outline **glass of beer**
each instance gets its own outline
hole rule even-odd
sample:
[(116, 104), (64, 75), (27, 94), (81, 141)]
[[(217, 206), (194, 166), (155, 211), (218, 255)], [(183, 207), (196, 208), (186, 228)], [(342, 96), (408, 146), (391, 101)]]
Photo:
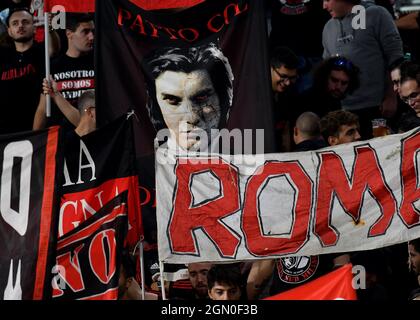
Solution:
[(386, 123), (386, 119), (380, 118), (376, 119), (373, 119), (372, 121), (373, 137), (377, 137), (384, 136), (388, 135), (388, 129)]

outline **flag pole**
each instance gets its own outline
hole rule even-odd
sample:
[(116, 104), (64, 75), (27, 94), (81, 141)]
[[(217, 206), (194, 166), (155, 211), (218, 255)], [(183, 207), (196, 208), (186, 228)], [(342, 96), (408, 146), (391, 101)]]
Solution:
[[(48, 12), (44, 12), (44, 33), (45, 41), (44, 39), (45, 49), (45, 68), (46, 78), (49, 83), (50, 81), (49, 77), (50, 73), (50, 67), (49, 46), (49, 14)], [(51, 98), (49, 94), (47, 94), (46, 97), (46, 117), (50, 117), (51, 115)]]
[(143, 242), (144, 241), (140, 240), (139, 247), (139, 255), (140, 263), (141, 281), (141, 289), (142, 299), (145, 300), (145, 284), (144, 265), (144, 249)]
[(162, 300), (166, 300), (166, 295), (164, 282), (164, 278), (163, 274), (164, 270), (164, 266), (163, 261), (159, 261), (160, 277), (161, 286), (162, 296)]

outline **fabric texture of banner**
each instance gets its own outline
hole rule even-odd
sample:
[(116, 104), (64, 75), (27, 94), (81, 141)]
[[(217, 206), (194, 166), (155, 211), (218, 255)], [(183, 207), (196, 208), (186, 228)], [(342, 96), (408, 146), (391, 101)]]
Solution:
[(59, 175), (62, 171), (62, 153), (57, 151), (59, 147), (59, 127), (53, 127), (48, 130), (22, 133), (0, 137), (1, 189), (0, 210), (1, 214), (0, 223), (0, 299), (9, 300), (39, 300), (50, 296), (51, 289), (49, 285), (52, 274), (52, 270), (57, 233), (56, 228), (58, 199), (56, 195), (58, 193)]
[(122, 251), (127, 229), (127, 190), (110, 201), (93, 216), (82, 223), (70, 232), (58, 239), (55, 271), (56, 275), (53, 279), (53, 298), (70, 300), (116, 300), (118, 296), (118, 285)]
[(122, 116), (117, 120), (102, 128), (80, 138), (73, 130), (66, 135), (65, 154), (64, 179), (61, 194), (59, 222), (58, 228), (60, 237), (68, 233), (99, 210), (103, 206), (121, 192), (128, 190), (128, 205), (129, 231), (127, 240), (130, 247), (134, 247), (143, 236), (138, 178), (135, 166), (135, 161), (132, 126), (133, 117)]
[(352, 269), (352, 264), (342, 266), (338, 269), (323, 276), (306, 284), (271, 297), (266, 298), (263, 300), (357, 300), (356, 292), (352, 285), (353, 278)]
[(255, 156), (226, 156), (215, 154), (208, 155), (180, 152), (167, 146), (157, 150), (157, 214), (158, 218), (159, 256), (162, 261), (174, 263), (265, 259), (292, 256), (312, 256), (326, 253), (347, 252), (380, 248), (407, 241), (420, 237), (419, 196), (418, 147), (420, 143), (420, 132), (418, 128), (409, 132), (312, 151), (295, 153), (264, 154)]

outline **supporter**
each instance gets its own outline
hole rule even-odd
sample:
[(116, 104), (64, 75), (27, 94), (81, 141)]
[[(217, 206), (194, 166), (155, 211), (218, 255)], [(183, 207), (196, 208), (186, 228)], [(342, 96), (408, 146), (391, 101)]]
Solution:
[(417, 117), (420, 117), (420, 72), (418, 66), (413, 66), (410, 70), (406, 70), (404, 75), (402, 75), (401, 79), (400, 96), (403, 102), (407, 103), (414, 111)]
[(209, 270), (212, 268), (212, 264), (208, 263), (192, 263), (188, 265), (189, 279), (191, 283), (192, 289), (193, 289), (194, 299), (209, 299), (208, 292), (209, 294), (208, 282), (207, 278)]
[[(72, 106), (76, 106), (77, 100), (85, 90), (94, 89), (94, 71), (93, 56), (94, 26), (93, 17), (88, 14), (73, 14), (67, 13), (66, 20), (66, 35), (68, 42), (68, 48), (65, 54), (58, 57), (51, 62), (51, 73), (54, 81), (56, 81), (58, 90), (62, 95)], [(46, 118), (46, 100), (45, 95), (41, 95), (33, 123), (33, 129), (35, 130), (44, 128), (49, 125), (68, 123), (64, 121), (64, 116), (60, 109), (56, 106), (52, 105), (51, 110), (51, 118)], [(73, 126), (77, 126), (78, 122), (78, 117), (68, 119)]]
[(300, 115), (297, 120), (294, 129), (294, 141), (296, 145), (293, 151), (304, 151), (315, 150), (328, 146), (321, 135), (320, 128), (320, 119), (315, 113), (309, 112), (305, 112)]
[[(118, 300), (143, 300), (141, 290), (139, 283), (135, 279), (135, 274), (136, 270), (135, 265), (133, 259), (127, 251), (124, 251), (121, 257), (122, 261), (120, 267), (120, 273), (118, 287)], [(149, 292), (145, 292), (145, 300), (157, 300), (157, 295)]]
[(409, 252), (409, 260), (410, 270), (417, 276), (417, 288), (412, 291), (410, 295), (410, 299), (413, 300), (419, 300), (420, 294), (420, 289), (418, 286), (420, 286), (420, 238), (418, 238), (408, 242)]
[(75, 130), (76, 134), (81, 137), (90, 133), (96, 130), (96, 118), (95, 95), (95, 90), (88, 90), (83, 93), (79, 99), (78, 104), (78, 108), (80, 115), (80, 120)]
[(297, 56), (292, 51), (286, 47), (276, 47), (271, 53), (270, 63), (271, 75), (271, 84), (273, 96), (273, 109), (275, 131), (276, 147), (276, 151), (290, 151), (292, 144), (292, 135), (293, 125), (297, 117), (295, 105), (297, 104), (298, 98), (295, 88), (295, 84), (298, 77), (298, 73), (297, 69), (299, 61)]
[(393, 63), (390, 68), (390, 72), (391, 80), (393, 85), (393, 89), (397, 96), (397, 111), (395, 116), (392, 120), (394, 121), (388, 121), (388, 125), (391, 127), (393, 132), (397, 132), (399, 130), (398, 125), (401, 120), (403, 116), (406, 117), (410, 114), (414, 114), (413, 110), (406, 103), (401, 100), (400, 90), (401, 84), (401, 75), (403, 74), (405, 78), (405, 73), (411, 73), (411, 70), (415, 64), (405, 58), (402, 58)]
[(320, 123), (321, 133), (327, 143), (331, 146), (339, 145), (340, 144), (358, 141), (361, 137), (359, 133), (359, 123), (358, 116), (350, 112), (342, 110), (338, 110), (329, 113), (321, 119)]
[(43, 44), (36, 43), (33, 38), (34, 32), (33, 16), (27, 8), (19, 7), (11, 10), (6, 20), (7, 28), (9, 37), (13, 40), (13, 48), (0, 48), (0, 94), (2, 101), (2, 116), (0, 120), (0, 133), (9, 133), (23, 131), (28, 131), (32, 129), (32, 123), (38, 102), (42, 79), (42, 75), (45, 69), (45, 65), (44, 48)]
[(238, 264), (221, 264), (212, 266), (207, 275), (208, 290), (208, 294), (211, 300), (241, 300), (242, 291), (242, 278), (240, 269)]
[[(343, 108), (358, 115), (360, 120), (361, 136), (365, 139), (372, 138), (372, 131), (371, 120), (380, 117), (380, 110), (384, 117), (391, 118), (396, 112), (396, 96), (392, 89), (391, 82), (387, 73), (389, 66), (395, 61), (403, 57), (402, 42), (399, 34), (391, 15), (382, 7), (374, 5), (372, 1), (348, 0), (325, 0), (324, 7), (332, 17), (326, 24), (323, 31), (324, 59), (336, 55), (344, 56), (349, 59), (360, 68), (360, 87), (342, 101)], [(353, 23), (356, 13), (352, 13), (353, 7), (360, 4), (366, 8), (366, 27), (354, 28)]]
[(322, 61), (322, 30), (329, 17), (328, 13), (323, 10), (322, 4), (322, 0), (270, 0), (271, 20), (270, 47), (274, 48), (278, 46), (282, 46), (290, 48), (299, 58), (299, 72), (301, 76), (298, 80), (296, 85), (298, 92), (306, 91), (312, 84), (312, 76), (311, 72), (316, 65)]
[(341, 108), (341, 101), (349, 94), (353, 93), (359, 87), (359, 69), (355, 66), (347, 59), (343, 57), (332, 57), (322, 62), (315, 72), (314, 77), (314, 84), (312, 88), (304, 93), (302, 98), (301, 107), (302, 112), (305, 111), (310, 111), (315, 112), (318, 116), (322, 117), (331, 111), (340, 110)]

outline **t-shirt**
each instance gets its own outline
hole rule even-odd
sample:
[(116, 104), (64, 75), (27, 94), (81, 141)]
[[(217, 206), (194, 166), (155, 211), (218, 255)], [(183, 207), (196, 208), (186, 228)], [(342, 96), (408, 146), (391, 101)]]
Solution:
[(329, 13), (323, 9), (322, 0), (272, 0), (271, 23), (272, 30), (270, 36), (270, 42), (272, 47), (277, 45), (286, 46), (293, 50), (296, 54), (308, 57), (322, 57), (322, 31), (325, 24), (330, 18)]
[[(57, 83), (57, 88), (61, 93), (65, 99), (69, 101), (76, 109), (77, 107), (78, 100), (82, 93), (90, 89), (95, 89), (94, 76), (94, 68), (93, 53), (90, 54), (75, 58), (70, 57), (65, 54), (54, 59), (51, 63), (51, 73), (54, 79)], [(48, 125), (61, 124), (65, 123), (64, 116), (56, 105), (52, 105), (51, 110), (51, 117), (48, 121)]]
[(315, 279), (333, 270), (333, 256), (328, 254), (325, 255), (311, 256), (287, 257), (276, 260), (276, 265), (273, 276), (273, 280), (270, 289), (270, 295), (274, 295), (284, 291), (286, 291)]
[(45, 66), (44, 49), (43, 45), (35, 43), (32, 47), (24, 52), (18, 52), (13, 48), (4, 48), (0, 49), (0, 105), (1, 109), (0, 124), (0, 133), (4, 134), (9, 133), (32, 130), (34, 117), (39, 100)]

